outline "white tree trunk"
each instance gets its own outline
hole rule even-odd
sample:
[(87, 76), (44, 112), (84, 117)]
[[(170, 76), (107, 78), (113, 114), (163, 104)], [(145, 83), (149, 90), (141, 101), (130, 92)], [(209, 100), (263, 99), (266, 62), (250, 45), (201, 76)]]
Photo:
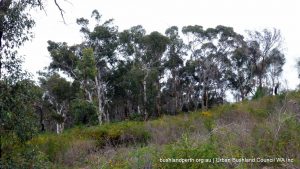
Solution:
[(146, 74), (143, 80), (143, 85), (144, 91), (143, 89), (144, 100), (143, 98), (144, 102), (144, 112), (145, 120), (147, 118), (148, 114), (146, 104), (147, 106), (147, 82), (148, 72), (148, 68), (146, 71)]
[(85, 90), (85, 91), (88, 97), (87, 99), (89, 100), (86, 100), (90, 103), (92, 103), (93, 102), (92, 93), (86, 89)]
[(98, 105), (98, 113), (97, 113), (99, 124), (102, 125), (103, 120), (102, 116), (103, 118), (103, 114), (104, 108), (102, 102), (102, 94), (103, 96), (102, 88), (100, 80), (101, 79), (97, 77), (99, 76), (95, 76), (95, 80), (97, 93)]
[(60, 123), (57, 123), (56, 126), (56, 130), (57, 134), (61, 134), (63, 132), (64, 128), (64, 122)]
[[(63, 120), (64, 121), (60, 122), (58, 121), (56, 125), (56, 132), (57, 134), (61, 134), (62, 133), (64, 129), (64, 125), (65, 115), (63, 112), (64, 107), (62, 104), (58, 110), (57, 109), (57, 114), (61, 116), (62, 116)], [(57, 107), (58, 109), (58, 104)]]

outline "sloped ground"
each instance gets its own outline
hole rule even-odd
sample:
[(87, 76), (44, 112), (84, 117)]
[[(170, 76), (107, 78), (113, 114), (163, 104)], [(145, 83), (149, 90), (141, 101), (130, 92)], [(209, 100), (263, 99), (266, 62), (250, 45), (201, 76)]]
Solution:
[[(266, 169), (275, 168), (287, 168), (293, 169), (300, 168), (300, 92), (292, 92), (292, 93), (271, 97), (267, 97), (257, 100), (219, 106), (205, 112), (194, 112), (187, 114), (180, 114), (176, 116), (164, 116), (158, 119), (146, 122), (141, 122), (127, 121), (86, 128), (80, 127), (68, 130), (63, 134), (59, 136), (52, 134), (43, 134), (27, 143), (36, 146), (50, 162), (47, 165), (51, 168), (80, 168), (84, 169), (103, 168), (200, 168), (208, 169), (221, 168), (262, 168)], [(215, 163), (204, 160), (215, 159), (216, 158), (256, 159), (256, 162), (226, 162)], [(294, 162), (258, 162), (258, 158), (263, 159), (288, 158)], [(179, 162), (165, 162), (172, 159), (182, 160)], [(187, 161), (192, 158), (195, 161)]]

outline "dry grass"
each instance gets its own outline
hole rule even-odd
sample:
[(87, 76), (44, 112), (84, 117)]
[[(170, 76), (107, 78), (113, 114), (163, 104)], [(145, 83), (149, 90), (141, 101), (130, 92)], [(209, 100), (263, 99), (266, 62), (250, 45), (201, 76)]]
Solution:
[[(79, 167), (87, 169), (102, 168), (142, 168), (169, 167), (166, 165), (157, 163), (157, 159), (164, 156), (184, 157), (190, 155), (196, 158), (200, 155), (212, 156), (215, 155), (226, 158), (235, 157), (289, 157), (299, 160), (294, 163), (275, 164), (239, 163), (230, 163), (215, 167), (223, 168), (292, 168), (300, 168), (300, 93), (276, 97), (268, 97), (253, 101), (246, 101), (235, 104), (229, 104), (216, 107), (206, 112), (196, 112), (174, 116), (164, 116), (158, 119), (146, 122), (124, 122), (112, 124), (80, 130), (73, 130), (68, 134), (72, 136), (79, 135), (81, 139), (66, 139), (70, 137), (62, 137), (59, 139), (65, 142), (69, 141), (71, 145), (61, 153), (57, 148), (59, 146), (54, 136), (50, 142), (56, 144), (49, 144), (54, 148), (53, 152), (60, 152), (61, 156), (58, 156), (62, 166), (73, 168)], [(48, 137), (43, 137), (36, 141), (42, 145), (49, 142)], [(180, 165), (173, 165), (168, 168), (180, 168)], [(197, 165), (191, 165), (191, 167), (197, 168)]]
[(62, 152), (61, 154), (58, 154), (58, 161), (69, 167), (73, 167), (74, 166), (79, 165), (84, 161), (85, 161), (86, 156), (92, 153), (97, 151), (95, 141), (89, 140), (79, 140), (72, 142), (68, 149), (67, 148), (66, 152)]

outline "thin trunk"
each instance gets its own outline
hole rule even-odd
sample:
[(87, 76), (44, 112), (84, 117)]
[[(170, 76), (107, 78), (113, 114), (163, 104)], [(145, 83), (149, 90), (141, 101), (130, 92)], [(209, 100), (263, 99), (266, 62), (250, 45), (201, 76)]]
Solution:
[[(0, 139), (0, 159), (2, 159), (2, 145), (1, 147), (2, 143), (2, 139)], [(2, 131), (1, 127), (0, 130), (1, 134), (5, 131)]]
[(278, 95), (278, 93), (279, 83), (277, 83), (274, 90), (274, 94), (277, 95)]
[[(2, 40), (3, 32), (4, 31), (0, 30), (0, 49), (2, 49)], [(1, 29), (1, 28), (0, 27), (0, 29)]]
[(175, 108), (175, 115), (177, 113), (178, 107), (178, 99), (177, 84), (177, 71), (176, 73), (174, 69), (172, 75), (173, 73), (173, 92), (175, 99), (175, 106), (174, 104)]
[(259, 87), (261, 90), (262, 86), (262, 75), (260, 73), (259, 78)]
[(88, 99), (91, 104), (93, 101), (91, 92), (88, 92)]
[(98, 113), (97, 113), (99, 124), (102, 125), (103, 107), (102, 104), (101, 94), (102, 94), (101, 90), (101, 86), (99, 85), (101, 85), (98, 80), (98, 76), (96, 74), (95, 79), (96, 87), (97, 91), (98, 107)]
[(44, 119), (44, 115), (43, 108), (40, 106), (36, 105), (36, 108), (39, 113), (40, 117), (40, 127), (41, 127), (40, 131), (43, 132), (45, 131)]
[(205, 96), (206, 100), (204, 101), (206, 101), (205, 106), (205, 110), (209, 109), (208, 108), (208, 103), (209, 99), (208, 98), (208, 93), (206, 89), (205, 91)]
[(160, 116), (161, 112), (161, 94), (160, 87), (159, 78), (156, 83), (158, 83), (156, 85), (157, 93), (158, 91), (157, 96), (156, 103), (157, 115)]
[(144, 105), (144, 118), (146, 121), (148, 117), (147, 108), (147, 84), (148, 70), (146, 70), (146, 74), (143, 80), (143, 88), (144, 88), (143, 92), (144, 98), (143, 97)]
[(110, 121), (108, 109), (106, 109), (106, 122), (109, 123), (110, 123)]
[(2, 77), (2, 57), (0, 55), (0, 80)]
[(206, 80), (205, 82), (206, 78), (205, 72), (203, 72), (204, 74), (202, 78), (203, 78), (203, 85), (202, 89), (203, 95), (202, 93), (201, 107), (202, 111), (205, 111), (206, 109), (206, 104), (205, 106), (206, 102)]
[(56, 130), (57, 134), (61, 134), (62, 133), (64, 129), (64, 125), (65, 115), (63, 112), (64, 106), (61, 106), (59, 110), (57, 112), (58, 115), (62, 116), (62, 122), (58, 121), (56, 125)]
[(245, 96), (244, 92), (242, 88), (240, 88), (241, 100), (244, 101), (245, 97)]
[[(3, 31), (0, 30), (0, 53), (2, 51), (2, 41)], [(2, 55), (0, 54), (0, 80), (2, 77)], [(1, 28), (0, 27), (0, 29), (1, 29)]]
[(178, 82), (177, 75), (175, 77), (175, 110), (177, 114), (177, 112), (179, 107), (178, 104), (178, 99), (179, 101), (178, 94), (179, 96), (177, 89)]
[(86, 95), (85, 95), (88, 102), (91, 103), (93, 102), (92, 95), (92, 94), (88, 89), (87, 80), (84, 80), (83, 83), (83, 88), (85, 92)]
[(62, 124), (61, 123), (57, 123), (56, 126), (56, 132), (57, 134), (61, 134), (62, 132)]
[(139, 104), (137, 107), (138, 111), (137, 109), (139, 116), (141, 113)]
[(60, 123), (57, 123), (56, 128), (57, 126), (57, 134), (61, 134), (63, 132), (64, 128), (64, 122)]

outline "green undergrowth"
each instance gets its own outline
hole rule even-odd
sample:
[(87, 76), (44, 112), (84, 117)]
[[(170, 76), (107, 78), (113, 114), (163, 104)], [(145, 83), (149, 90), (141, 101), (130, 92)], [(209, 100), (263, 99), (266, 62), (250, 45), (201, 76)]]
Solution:
[[(207, 111), (199, 111), (188, 113), (182, 113), (175, 116), (163, 116), (157, 119), (145, 122), (127, 121), (105, 124), (101, 126), (85, 127), (78, 127), (66, 130), (63, 134), (59, 135), (51, 133), (42, 134), (36, 137), (26, 144), (36, 147), (36, 151), (41, 152), (43, 158), (48, 159), (50, 168), (169, 168), (239, 168), (261, 168), (265, 167), (282, 168), (300, 168), (300, 119), (299, 115), (300, 105), (300, 92), (290, 92), (292, 93), (282, 95), (265, 97), (251, 101), (245, 101), (233, 104), (226, 104), (215, 107)], [(294, 159), (293, 163), (216, 163), (199, 161), (187, 162), (175, 162), (163, 161), (170, 159), (202, 159), (225, 158), (280, 158), (278, 157)]]

